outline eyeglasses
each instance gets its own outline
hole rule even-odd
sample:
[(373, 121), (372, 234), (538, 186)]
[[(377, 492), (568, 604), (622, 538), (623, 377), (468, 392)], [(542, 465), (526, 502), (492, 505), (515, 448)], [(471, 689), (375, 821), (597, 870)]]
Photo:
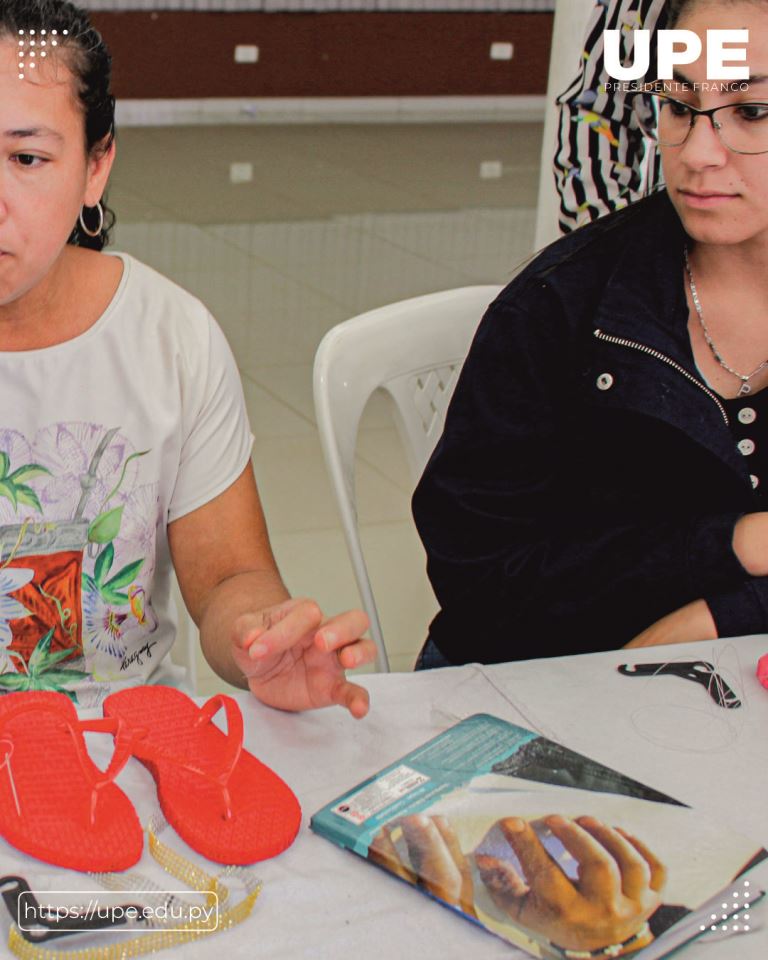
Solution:
[(704, 110), (663, 94), (646, 92), (634, 97), (633, 110), (643, 132), (662, 146), (672, 147), (681, 146), (686, 142), (699, 115), (707, 117), (723, 145), (736, 154), (754, 155), (768, 152), (768, 102), (741, 102)]

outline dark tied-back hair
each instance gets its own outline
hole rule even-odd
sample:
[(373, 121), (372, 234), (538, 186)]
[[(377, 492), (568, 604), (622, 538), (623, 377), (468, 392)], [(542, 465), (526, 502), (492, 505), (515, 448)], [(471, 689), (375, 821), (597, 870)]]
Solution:
[[(20, 31), (57, 32), (57, 49), (77, 81), (77, 95), (84, 114), (85, 138), (87, 153), (104, 152), (112, 144), (115, 134), (114, 116), (115, 102), (110, 90), (111, 68), (111, 56), (101, 36), (90, 24), (87, 12), (65, 0), (0, 0), (0, 39), (11, 39), (16, 42)], [(109, 242), (111, 230), (115, 221), (114, 213), (106, 206), (102, 196), (101, 200), (104, 211), (104, 227), (97, 237), (90, 237), (81, 230), (79, 223), (75, 224), (68, 240), (70, 244), (100, 250)], [(89, 229), (95, 228), (94, 213), (90, 210), (86, 220)]]

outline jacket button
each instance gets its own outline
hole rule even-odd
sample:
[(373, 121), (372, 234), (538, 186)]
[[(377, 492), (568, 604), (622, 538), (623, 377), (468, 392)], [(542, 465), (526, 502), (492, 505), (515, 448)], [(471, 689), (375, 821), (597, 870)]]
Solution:
[(604, 391), (610, 390), (614, 383), (614, 377), (609, 373), (604, 373), (597, 377), (596, 385), (599, 390)]
[(751, 480), (752, 488), (755, 489), (759, 486), (760, 482), (760, 481), (759, 477), (755, 475), (751, 475), (750, 480)]
[(743, 439), (738, 444), (738, 449), (741, 454), (745, 456), (748, 456), (754, 453), (756, 446), (755, 442), (750, 439)]
[(750, 425), (756, 421), (757, 417), (756, 411), (752, 408), (748, 407), (743, 407), (738, 414), (738, 419), (741, 424)]

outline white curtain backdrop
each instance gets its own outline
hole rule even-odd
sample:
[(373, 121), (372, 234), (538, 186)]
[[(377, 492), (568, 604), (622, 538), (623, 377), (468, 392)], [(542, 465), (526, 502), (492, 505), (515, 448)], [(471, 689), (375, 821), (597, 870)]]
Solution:
[(556, 98), (570, 83), (578, 71), (583, 48), (583, 39), (589, 17), (595, 6), (596, 0), (557, 0), (548, 84), (541, 166), (535, 246), (538, 250), (560, 236), (558, 225), (558, 196), (554, 186), (553, 161), (556, 145), (557, 119)]

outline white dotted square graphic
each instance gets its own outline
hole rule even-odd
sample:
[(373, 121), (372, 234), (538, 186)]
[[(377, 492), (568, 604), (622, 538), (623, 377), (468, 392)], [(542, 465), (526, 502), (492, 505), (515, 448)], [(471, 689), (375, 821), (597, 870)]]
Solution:
[[(743, 883), (743, 891), (734, 890), (731, 895), (732, 899), (731, 905), (732, 913), (725, 912), (719, 918), (717, 914), (711, 914), (710, 918), (711, 924), (700, 924), (700, 932), (715, 931), (742, 933), (748, 933), (750, 929), (750, 916), (748, 912), (750, 899), (750, 882), (746, 879)], [(728, 911), (730, 905), (726, 901), (721, 904), (723, 910)]]
[(26, 70), (36, 69), (37, 63), (37, 57), (45, 58), (49, 52), (45, 48), (58, 46), (59, 41), (53, 38), (69, 35), (69, 30), (59, 31), (55, 29), (49, 31), (46, 27), (38, 31), (34, 29), (21, 29), (17, 32), (19, 36), (18, 45), (18, 63), (19, 79), (24, 79)]

